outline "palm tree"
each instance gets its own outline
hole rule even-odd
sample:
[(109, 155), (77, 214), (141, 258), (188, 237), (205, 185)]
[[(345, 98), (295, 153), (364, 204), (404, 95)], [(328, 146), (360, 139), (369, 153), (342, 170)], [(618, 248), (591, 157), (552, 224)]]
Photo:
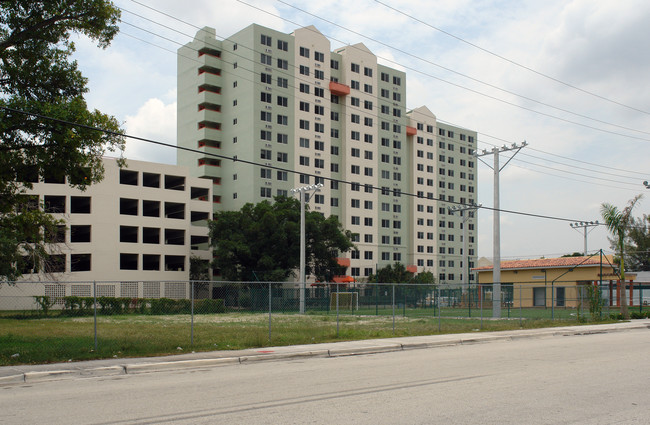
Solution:
[(601, 214), (605, 222), (606, 227), (612, 234), (614, 241), (618, 248), (620, 257), (620, 277), (623, 287), (621, 298), (621, 314), (624, 319), (629, 319), (627, 299), (625, 291), (624, 247), (630, 221), (631, 212), (638, 201), (642, 198), (641, 193), (629, 201), (627, 206), (621, 211), (617, 207), (607, 203), (601, 204)]

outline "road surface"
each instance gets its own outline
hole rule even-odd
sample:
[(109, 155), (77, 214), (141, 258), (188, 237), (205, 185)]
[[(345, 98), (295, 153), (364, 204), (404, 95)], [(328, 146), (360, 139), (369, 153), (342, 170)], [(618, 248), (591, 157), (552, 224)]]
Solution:
[(0, 387), (0, 424), (49, 423), (58, 424), (411, 424), (650, 424), (650, 332), (647, 328), (620, 332), (587, 335), (544, 337), (346, 357), (259, 362), (209, 368), (106, 377), (93, 377)]

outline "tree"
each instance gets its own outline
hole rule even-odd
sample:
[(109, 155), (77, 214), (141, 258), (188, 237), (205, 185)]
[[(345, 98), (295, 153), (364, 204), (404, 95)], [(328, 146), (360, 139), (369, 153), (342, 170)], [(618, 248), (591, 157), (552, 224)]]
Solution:
[[(117, 32), (120, 12), (109, 0), (82, 0), (57, 2), (28, 0), (0, 1), (0, 279), (15, 280), (30, 263), (36, 261), (33, 265), (46, 259), (48, 250), (44, 235), (60, 224), (24, 194), (41, 175), (61, 181), (66, 179), (71, 186), (83, 189), (88, 185), (101, 180), (103, 176), (102, 156), (108, 151), (122, 150), (124, 143), (117, 120), (96, 110), (89, 111), (83, 97), (88, 90), (87, 82), (70, 56), (76, 48), (71, 40), (72, 33), (81, 34), (97, 42), (98, 47), (106, 48)], [(109, 132), (100, 132), (87, 127), (98, 127)], [(73, 122), (86, 127), (73, 126), (65, 122)]]
[[(601, 204), (601, 214), (605, 222), (605, 225), (612, 235), (619, 253), (620, 263), (620, 279), (625, 289), (625, 243), (629, 230), (631, 213), (637, 202), (641, 199), (642, 195), (638, 195), (629, 201), (627, 206), (622, 210), (608, 203)], [(629, 319), (629, 315), (627, 301), (627, 296), (621, 295), (621, 313), (624, 319)]]
[[(214, 221), (209, 222), (211, 245), (215, 248), (213, 266), (220, 270), (221, 275), (225, 280), (240, 281), (259, 280), (281, 282), (289, 278), (300, 265), (300, 202), (296, 199), (278, 195), (273, 202), (265, 201), (256, 204), (248, 203), (243, 206), (240, 211), (225, 211), (216, 213)], [(335, 258), (339, 252), (348, 251), (352, 246), (350, 231), (344, 231), (336, 217), (324, 218), (322, 214), (308, 211), (305, 215), (306, 255), (306, 274), (315, 273), (320, 280), (326, 279), (338, 266)]]
[[(408, 284), (399, 286), (396, 291), (396, 298), (401, 299), (407, 296), (411, 304), (415, 304), (419, 301), (423, 300), (433, 289), (435, 282), (435, 278), (432, 272), (428, 271), (424, 271), (418, 274), (415, 274), (407, 270), (405, 266), (399, 262), (392, 265), (390, 264), (382, 268), (377, 270), (377, 273), (368, 277), (368, 282), (375, 282), (381, 284), (397, 283)], [(386, 293), (387, 289), (387, 285), (381, 288), (378, 285), (376, 290)]]
[(632, 218), (630, 223), (627, 242), (625, 247), (628, 257), (628, 264), (630, 269), (636, 271), (650, 271), (650, 215), (645, 214), (640, 218)]

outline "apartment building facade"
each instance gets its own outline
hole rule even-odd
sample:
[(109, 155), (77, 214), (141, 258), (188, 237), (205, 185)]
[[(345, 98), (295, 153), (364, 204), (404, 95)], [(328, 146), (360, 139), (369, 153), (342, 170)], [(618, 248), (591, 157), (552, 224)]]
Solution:
[[(362, 280), (380, 267), (399, 262), (418, 272), (432, 271), (440, 282), (459, 283), (464, 279), (462, 260), (462, 220), (449, 215), (448, 207), (460, 203), (473, 203), (476, 199), (475, 149), (477, 132), (438, 124), (435, 116), (425, 106), (409, 111), (406, 105), (406, 73), (379, 63), (377, 57), (361, 43), (332, 50), (329, 40), (312, 25), (287, 34), (257, 25), (252, 25), (223, 40), (216, 40), (216, 30), (207, 27), (199, 31), (194, 40), (178, 50), (178, 145), (186, 149), (178, 151), (178, 164), (189, 168), (194, 176), (212, 179), (215, 210), (237, 210), (246, 203), (272, 199), (276, 195), (291, 195), (291, 188), (320, 183), (324, 186), (310, 198), (310, 209), (338, 217), (344, 227), (354, 234), (355, 250), (346, 254), (350, 261), (349, 275)], [(467, 221), (471, 266), (476, 258), (476, 217)]]
[[(42, 288), (32, 282), (46, 281), (45, 295), (57, 297), (70, 296), (91, 296), (93, 280), (100, 282), (98, 295), (104, 296), (157, 298), (161, 297), (188, 298), (187, 283), (190, 277), (190, 257), (194, 256), (208, 263), (211, 259), (207, 221), (212, 215), (212, 181), (189, 176), (188, 170), (178, 166), (129, 160), (121, 168), (115, 158), (105, 158), (103, 162), (105, 170), (105, 179), (88, 187), (83, 191), (69, 186), (64, 178), (49, 176), (32, 176), (33, 188), (25, 194), (33, 198), (35, 207), (41, 205), (45, 210), (64, 222), (50, 238), (50, 250), (47, 271), (41, 265), (27, 262), (21, 281), (15, 287), (2, 285), (3, 294), (41, 295)], [(164, 282), (179, 281), (179, 286)]]

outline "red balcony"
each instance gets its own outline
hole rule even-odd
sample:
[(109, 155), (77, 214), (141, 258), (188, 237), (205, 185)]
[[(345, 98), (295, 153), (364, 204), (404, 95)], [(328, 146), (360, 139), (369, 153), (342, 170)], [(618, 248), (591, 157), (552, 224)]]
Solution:
[(349, 258), (336, 257), (336, 260), (339, 266), (349, 267), (351, 263)]
[(406, 132), (407, 136), (413, 136), (417, 134), (417, 130), (415, 127), (407, 126), (406, 127)]
[(339, 83), (331, 81), (330, 81), (329, 85), (329, 89), (332, 94), (340, 96), (345, 96), (349, 94), (350, 94), (350, 87), (346, 85)]
[(417, 266), (415, 265), (408, 265), (406, 268), (407, 271), (415, 274), (416, 272), (417, 274)]

